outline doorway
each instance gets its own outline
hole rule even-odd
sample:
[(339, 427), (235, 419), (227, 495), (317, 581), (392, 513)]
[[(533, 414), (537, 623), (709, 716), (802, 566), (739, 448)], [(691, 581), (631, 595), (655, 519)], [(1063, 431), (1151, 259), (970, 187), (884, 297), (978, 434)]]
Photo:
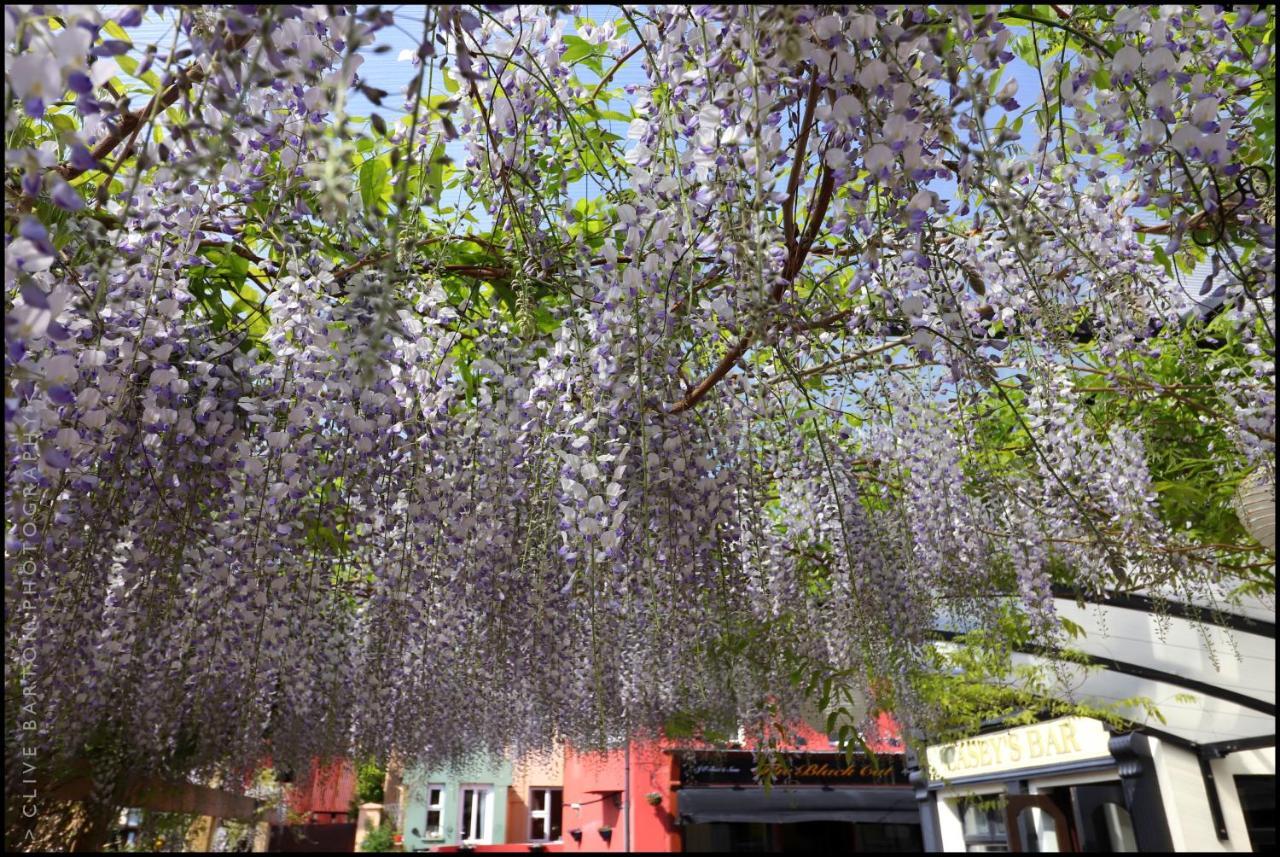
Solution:
[(1060, 787), (1046, 790), (1033, 795), (1009, 795), (1006, 806), (1006, 825), (1010, 850), (1017, 852), (1134, 852), (1138, 850), (1132, 820), (1119, 782)]

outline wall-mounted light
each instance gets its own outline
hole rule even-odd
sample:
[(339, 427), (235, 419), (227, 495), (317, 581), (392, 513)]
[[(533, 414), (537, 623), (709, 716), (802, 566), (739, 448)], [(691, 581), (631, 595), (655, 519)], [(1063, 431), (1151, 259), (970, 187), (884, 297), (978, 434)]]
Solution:
[(1265, 464), (1243, 480), (1238, 488), (1233, 501), (1233, 506), (1245, 530), (1260, 543), (1272, 551), (1276, 550), (1275, 529), (1275, 474), (1271, 467)]

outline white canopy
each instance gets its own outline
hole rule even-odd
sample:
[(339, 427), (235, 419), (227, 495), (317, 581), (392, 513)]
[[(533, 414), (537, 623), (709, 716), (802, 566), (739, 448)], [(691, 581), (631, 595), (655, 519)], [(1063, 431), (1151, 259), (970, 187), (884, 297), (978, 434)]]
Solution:
[[(1229, 745), (1274, 739), (1276, 690), (1274, 605), (1255, 599), (1235, 604), (1156, 600), (1145, 594), (1126, 594), (1083, 604), (1064, 591), (1054, 598), (1058, 614), (1083, 629), (1083, 635), (1071, 641), (1071, 648), (1087, 655), (1091, 663), (1086, 667), (1029, 653), (1015, 654), (1015, 663), (1052, 663), (1059, 682), (1056, 692), (1065, 698), (1115, 710), (1150, 731), (1197, 745)], [(952, 636), (963, 628), (944, 622), (942, 636)], [(1159, 715), (1140, 704), (1120, 703), (1144, 697)]]

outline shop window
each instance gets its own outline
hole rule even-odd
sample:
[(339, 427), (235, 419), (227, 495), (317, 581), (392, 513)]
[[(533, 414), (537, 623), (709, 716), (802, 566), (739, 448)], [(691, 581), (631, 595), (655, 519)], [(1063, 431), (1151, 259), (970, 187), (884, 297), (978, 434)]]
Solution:
[(558, 788), (535, 788), (531, 790), (530, 807), (530, 841), (557, 841), (561, 839), (563, 807), (563, 797), (562, 790)]
[(887, 853), (911, 853), (923, 851), (920, 826), (916, 824), (903, 824), (889, 823), (881, 824), (859, 823), (856, 827), (856, 846), (854, 850), (858, 852)]
[[(758, 823), (734, 823), (713, 822), (709, 823), (688, 824), (683, 827), (685, 853), (766, 853), (784, 851), (799, 853), (830, 853), (829, 849), (818, 849), (809, 841), (790, 841), (783, 843), (779, 841), (784, 833), (792, 834), (792, 838), (805, 832), (797, 829), (808, 826), (803, 824), (773, 825)], [(841, 851), (850, 850), (844, 847)]]
[(1070, 804), (1074, 810), (1074, 821), (1079, 833), (1080, 850), (1087, 852), (1134, 852), (1138, 850), (1132, 820), (1126, 807), (1122, 790), (1118, 782), (1069, 787)]
[(960, 809), (964, 834), (965, 850), (969, 852), (1005, 852), (1009, 850), (1006, 826), (1004, 801), (1002, 796), (995, 798), (961, 800)]
[(1014, 847), (1017, 851), (1041, 853), (1052, 853), (1076, 850), (1065, 846), (1059, 838), (1067, 835), (1061, 824), (1043, 808), (1030, 807), (1017, 811), (1016, 820), (1006, 820), (1006, 826), (1012, 826), (1020, 837), (1025, 830), (1026, 842), (1015, 839)]
[(1084, 850), (1107, 852), (1134, 852), (1138, 850), (1131, 818), (1126, 808), (1113, 802), (1107, 802), (1095, 808), (1088, 827), (1097, 832), (1099, 837), (1099, 845), (1098, 849), (1088, 848)]
[(1234, 781), (1253, 852), (1270, 851), (1275, 847), (1276, 840), (1275, 801), (1275, 777), (1262, 775), (1236, 775)]
[(443, 839), (444, 800), (445, 788), (444, 784), (430, 784), (427, 789), (427, 805), (425, 839)]
[(493, 787), (489, 785), (464, 785), (461, 789), (461, 797), (459, 829), (462, 842), (473, 844), (484, 844), (489, 842), (492, 821)]

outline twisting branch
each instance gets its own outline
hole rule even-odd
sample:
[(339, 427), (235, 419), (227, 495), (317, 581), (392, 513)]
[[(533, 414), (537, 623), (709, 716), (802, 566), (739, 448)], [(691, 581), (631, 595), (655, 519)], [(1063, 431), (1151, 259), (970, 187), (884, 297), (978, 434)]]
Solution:
[[(808, 139), (819, 90), (816, 69), (811, 83), (804, 119), (796, 145), (796, 152), (788, 188), (788, 196), (783, 205), (784, 225), (789, 253), (781, 275), (770, 293), (771, 302), (778, 303), (798, 275), (819, 232), (834, 192), (834, 174), (823, 165), (814, 204), (805, 226), (804, 235), (797, 240), (794, 209), (801, 183)], [(726, 353), (708, 376), (690, 390), (683, 399), (666, 409), (666, 413), (675, 414), (687, 411), (698, 403), (721, 380), (744, 355), (755, 339), (749, 331)]]
[[(153, 96), (144, 108), (138, 111), (125, 113), (118, 125), (90, 151), (92, 158), (97, 161), (107, 158), (126, 139), (133, 140), (144, 122), (173, 105), (188, 88), (204, 79), (206, 72), (198, 63), (193, 62), (177, 74), (171, 84)], [(65, 163), (54, 168), (57, 173), (66, 179), (74, 179), (88, 170)], [(225, 50), (229, 52), (238, 50), (248, 43), (253, 33), (233, 36), (226, 41)]]

